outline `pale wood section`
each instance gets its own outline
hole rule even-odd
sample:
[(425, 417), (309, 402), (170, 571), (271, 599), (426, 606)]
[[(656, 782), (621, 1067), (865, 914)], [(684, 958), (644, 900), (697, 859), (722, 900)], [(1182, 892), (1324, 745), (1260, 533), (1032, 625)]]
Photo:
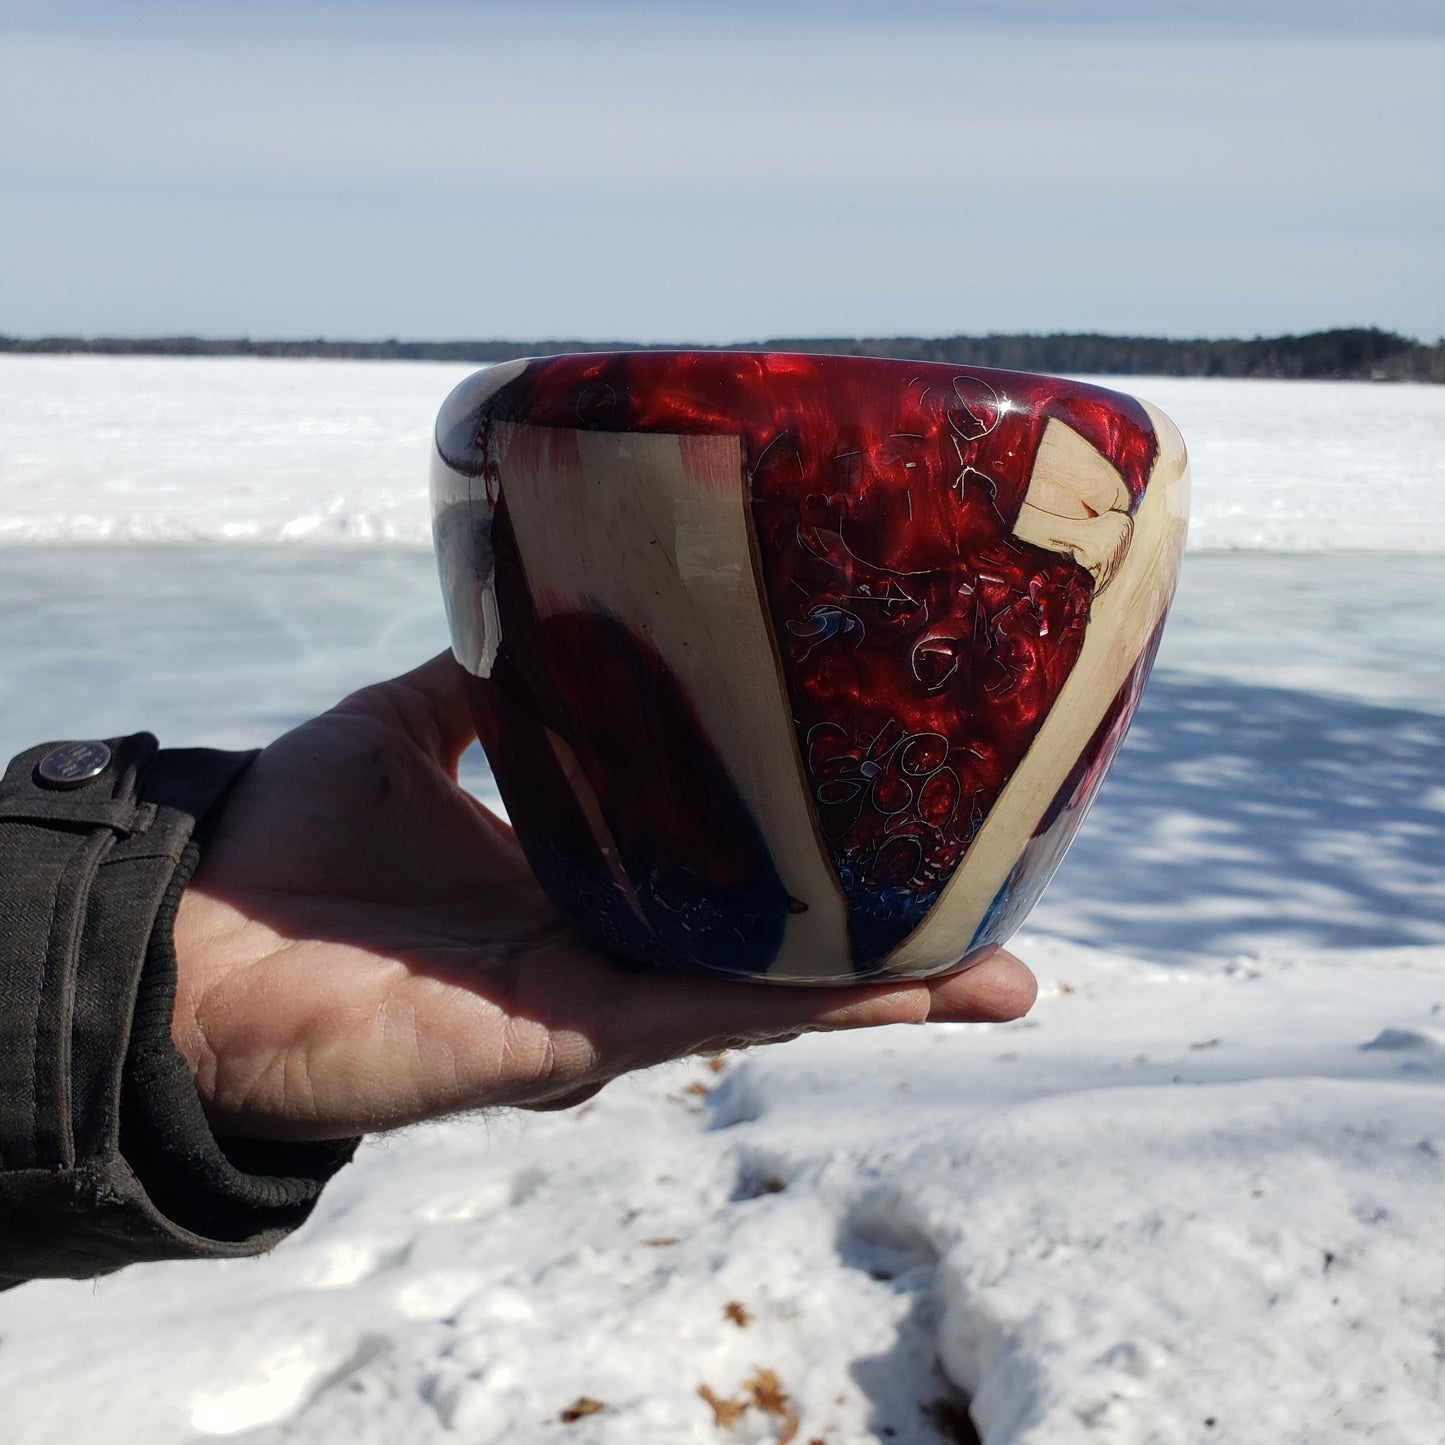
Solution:
[(1028, 488), (1013, 530), (1019, 539), (1050, 550), (1070, 554), (1094, 576), (1096, 595), (1108, 586), (1126, 554), (1132, 535), (1131, 496), (1120, 474), (1085, 438), (1057, 418), (1047, 421)]
[(1081, 519), (1113, 510), (1127, 510), (1132, 499), (1123, 478), (1113, 465), (1080, 434), (1056, 417), (1046, 421), (1024, 503), (1061, 517)]
[(807, 908), (788, 919), (783, 947), (770, 973), (786, 982), (852, 979), (841, 888), (821, 852), (797, 752), (792, 720), (755, 571), (740, 439), (566, 430), (499, 423), (493, 433), (504, 495), (539, 616), (579, 610), (608, 613), (649, 640), (684, 691), (759, 829), (787, 892)]
[[(1095, 596), (1083, 646), (1075, 666), (1024, 759), (1001, 794), (928, 918), (883, 963), (884, 970), (898, 974), (925, 974), (948, 966), (963, 954), (1042, 817), (1129, 674), (1171, 599), (1187, 529), (1189, 494), (1187, 458), (1178, 431), (1163, 413), (1146, 406), (1159, 442), (1159, 454), (1134, 521), (1130, 545), (1106, 591)], [(1076, 447), (1040, 452), (1037, 467), (1051, 467)], [(1112, 474), (1113, 468), (1082, 438), (1077, 438)], [(1044, 476), (1050, 486), (1067, 485), (1066, 479)]]

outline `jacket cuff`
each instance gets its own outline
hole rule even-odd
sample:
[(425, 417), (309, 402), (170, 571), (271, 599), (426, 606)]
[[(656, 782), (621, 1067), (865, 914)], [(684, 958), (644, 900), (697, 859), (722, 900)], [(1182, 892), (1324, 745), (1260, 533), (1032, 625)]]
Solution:
[(306, 1218), (327, 1179), (348, 1159), (355, 1145), (288, 1145), (216, 1140), (207, 1126), (187, 1064), (170, 1042), (176, 971), (172, 928), (179, 899), (199, 857), (196, 830), (256, 754), (159, 749), (149, 733), (97, 744), (49, 744), (15, 758), (0, 783), (0, 1283), (44, 1276), (89, 1277), (141, 1260), (247, 1255), (268, 1248)]

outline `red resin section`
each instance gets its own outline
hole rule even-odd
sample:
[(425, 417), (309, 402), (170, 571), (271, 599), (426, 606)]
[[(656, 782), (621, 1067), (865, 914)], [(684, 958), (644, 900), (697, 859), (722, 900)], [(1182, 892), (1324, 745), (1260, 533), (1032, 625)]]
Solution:
[(1136, 508), (1158, 447), (1146, 413), (1133, 400), (1086, 385), (1009, 373), (856, 358), (692, 353), (637, 353), (538, 361), (490, 401), (487, 419), (571, 428), (742, 437), (760, 570), (793, 710), (798, 749), (830, 857), (848, 900), (856, 966), (863, 969), (895, 946), (921, 922), (1027, 750), (1077, 660), (1089, 614), (1094, 578), (1069, 556), (1021, 541), (1012, 534), (1046, 423), (1056, 417), (1084, 437), (1118, 469)]

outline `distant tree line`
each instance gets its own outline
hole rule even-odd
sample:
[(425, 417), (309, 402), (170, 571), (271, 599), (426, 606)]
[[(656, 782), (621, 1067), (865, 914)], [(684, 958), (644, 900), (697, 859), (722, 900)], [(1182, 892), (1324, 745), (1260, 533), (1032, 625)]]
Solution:
[[(1445, 339), (1433, 346), (1379, 328), (1351, 328), (1269, 338), (1180, 340), (1088, 334), (1008, 335), (842, 339), (776, 338), (727, 348), (910, 358), (959, 365), (1052, 373), (1445, 382)], [(460, 341), (444, 342), (212, 339), (189, 337), (143, 338), (87, 338), (62, 336), (24, 339), (0, 336), (0, 352), (414, 360), (487, 363), (519, 357), (608, 350), (659, 349), (625, 342), (541, 341)]]

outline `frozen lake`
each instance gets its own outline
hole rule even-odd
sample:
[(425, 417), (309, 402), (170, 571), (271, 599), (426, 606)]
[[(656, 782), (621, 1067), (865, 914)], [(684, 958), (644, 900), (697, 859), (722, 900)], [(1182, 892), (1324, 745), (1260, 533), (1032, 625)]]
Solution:
[[(97, 1284), (37, 1283), (0, 1297), (0, 1433), (9, 1445), (160, 1445), (563, 1440), (591, 1445), (757, 1445), (785, 1438), (828, 1445), (931, 1445), (963, 1439), (966, 1403), (985, 1445), (1439, 1443), (1445, 1408), (1445, 1256), (1438, 1239), (1445, 1141), (1445, 389), (1156, 380), (1127, 383), (1177, 417), (1196, 458), (1196, 544), (1138, 720), (1075, 846), (1016, 945), (1044, 983), (1035, 1012), (1015, 1025), (887, 1030), (681, 1064), (614, 1084), (589, 1106), (553, 1116), (465, 1119), (372, 1142), (329, 1190), (313, 1223), (265, 1260), (139, 1267)], [(53, 738), (151, 728), (168, 744), (260, 744), (355, 687), (411, 666), (446, 643), (435, 575), (425, 536), (421, 459), (434, 406), (465, 367), (0, 357), (0, 623), (0, 752)], [(465, 780), (488, 796), (486, 765), (471, 754)], [(739, 1411), (724, 1430), (700, 1388)], [(582, 1395), (603, 1408), (563, 1424)]]
[[(425, 450), (440, 401), (472, 366), (423, 363), (0, 355), (0, 541), (429, 541)], [(1445, 551), (1445, 386), (1125, 377), (1094, 379), (1159, 404), (1178, 424), (1190, 449), (1195, 485), (1192, 549)]]

